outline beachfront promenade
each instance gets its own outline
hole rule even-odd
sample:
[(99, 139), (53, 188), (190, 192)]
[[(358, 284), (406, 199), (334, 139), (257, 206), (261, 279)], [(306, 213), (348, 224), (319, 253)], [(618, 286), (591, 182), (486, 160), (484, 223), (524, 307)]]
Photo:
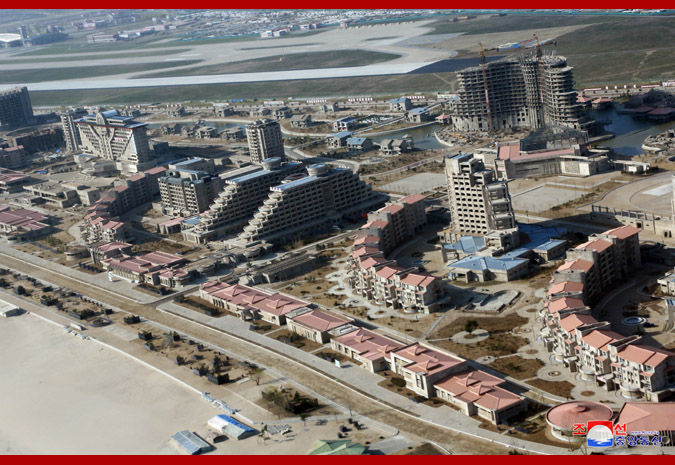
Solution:
[[(309, 353), (294, 348), (274, 339), (249, 331), (248, 324), (230, 316), (214, 319), (169, 302), (163, 302), (158, 309), (134, 299), (140, 294), (120, 293), (88, 283), (90, 275), (13, 250), (4, 249), (0, 253), (6, 266), (59, 286), (67, 287), (119, 310), (137, 314), (155, 323), (188, 335), (192, 338), (237, 354), (244, 359), (269, 368), (342, 405), (350, 405), (352, 409), (377, 421), (397, 427), (403, 432), (421, 435), (444, 445), (456, 453), (495, 449), (493, 443), (534, 453), (549, 454), (570, 453), (566, 448), (535, 443), (479, 428), (480, 423), (446, 406), (437, 408), (415, 403), (405, 397), (377, 385), (384, 379), (352, 365), (346, 368), (340, 368)], [(230, 336), (225, 342), (223, 338), (224, 333)]]

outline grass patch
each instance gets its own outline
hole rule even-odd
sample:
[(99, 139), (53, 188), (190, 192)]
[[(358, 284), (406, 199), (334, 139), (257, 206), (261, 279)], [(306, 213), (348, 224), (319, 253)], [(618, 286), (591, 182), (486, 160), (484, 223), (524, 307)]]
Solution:
[(466, 317), (459, 317), (449, 324), (436, 331), (429, 339), (440, 338), (445, 338), (450, 337), (459, 332), (465, 330), (468, 322), (475, 321), (478, 323), (477, 328), (485, 330), (491, 333), (512, 331), (513, 329), (528, 323), (528, 319), (520, 316), (515, 313), (511, 313), (500, 317), (480, 317), (479, 315)]
[[(143, 38), (110, 44), (91, 44), (84, 42), (75, 42), (75, 41), (42, 47), (17, 55), (22, 57), (60, 54), (83, 53), (110, 52), (147, 48), (153, 43), (168, 38), (164, 35), (156, 35), (149, 38)], [(172, 47), (167, 43), (163, 43), (159, 46), (166, 47)]]
[(544, 363), (538, 359), (525, 359), (516, 355), (500, 358), (489, 364), (490, 367), (516, 379), (521, 380), (531, 378), (535, 376), (540, 368), (544, 366)]
[(428, 443), (422, 443), (416, 447), (411, 450), (407, 450), (404, 455), (446, 455), (432, 444)]
[(30, 83), (37, 82), (54, 81), (78, 78), (86, 78), (144, 71), (196, 64), (203, 60), (186, 60), (184, 61), (178, 61), (155, 63), (131, 64), (123, 66), (117, 65), (94, 66), (63, 68), (47, 68), (35, 69), (13, 70), (4, 70), (0, 76), (0, 83)]
[(602, 23), (615, 23), (625, 18), (609, 15), (556, 15), (534, 14), (509, 14), (505, 16), (497, 17), (482, 16), (468, 21), (453, 22), (453, 18), (443, 19), (430, 25), (435, 29), (425, 35), (453, 33), (458, 33), (462, 32), (468, 35), (478, 34), (499, 33), (523, 30), (552, 28), (558, 27)]
[(143, 243), (134, 245), (131, 251), (135, 254), (158, 251), (175, 254), (180, 252), (184, 253), (192, 250), (192, 247), (177, 243), (165, 240), (152, 240)]
[[(170, 55), (187, 52), (191, 50), (187, 48), (183, 48), (179, 49), (171, 49), (143, 52), (120, 53), (103, 55), (78, 55), (78, 54), (66, 57), (55, 58), (51, 56), (47, 56), (42, 58), (25, 59), (17, 60), (0, 60), (0, 64), (34, 63), (39, 63), (57, 60), (61, 62), (108, 59), (123, 58), (128, 58), (151, 57)], [(25, 55), (14, 55), (17, 57), (22, 57)]]
[(433, 344), (446, 350), (465, 358), (474, 359), (486, 355), (498, 357), (515, 353), (520, 348), (529, 343), (527, 339), (507, 333), (499, 333), (490, 336), (482, 341), (470, 344), (460, 344), (449, 340), (443, 341), (434, 341)]
[(528, 381), (528, 384), (554, 395), (566, 398), (570, 398), (572, 390), (575, 386), (573, 384), (567, 381), (551, 381), (539, 379), (535, 379)]
[(399, 57), (399, 55), (363, 50), (336, 50), (336, 51), (297, 53), (285, 55), (278, 55), (230, 63), (226, 63), (196, 67), (188, 69), (159, 72), (136, 77), (140, 78), (226, 74), (256, 72), (266, 72), (311, 69), (326, 68), (355, 67), (388, 61)]
[(212, 101), (215, 95), (220, 99), (244, 98), (271, 99), (292, 97), (338, 97), (346, 95), (391, 95), (408, 92), (435, 92), (453, 89), (456, 78), (454, 73), (433, 73), (435, 74), (397, 75), (284, 81), (224, 84), (216, 84), (193, 86), (176, 86), (80, 90), (31, 92), (31, 101), (37, 106), (66, 105), (124, 104), (136, 104), (158, 102)]

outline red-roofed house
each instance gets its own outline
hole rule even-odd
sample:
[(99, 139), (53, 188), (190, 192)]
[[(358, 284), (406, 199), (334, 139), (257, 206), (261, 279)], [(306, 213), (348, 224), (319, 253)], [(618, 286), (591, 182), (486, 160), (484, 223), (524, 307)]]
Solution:
[(103, 266), (103, 261), (110, 258), (122, 255), (132, 255), (132, 244), (116, 241), (114, 242), (101, 242), (93, 244), (88, 247), (93, 263), (98, 266)]
[(584, 335), (578, 335), (577, 340), (578, 345), (575, 349), (578, 359), (576, 362), (580, 370), (582, 379), (591, 381), (595, 381), (597, 386), (610, 390), (614, 390), (614, 382), (612, 379), (612, 374), (610, 354), (610, 350), (620, 350), (627, 344), (629, 344), (640, 338), (636, 336), (626, 337), (613, 331), (605, 329), (593, 330)]
[(625, 397), (632, 398), (642, 397), (645, 401), (658, 402), (670, 396), (675, 390), (675, 353), (673, 352), (644, 345), (631, 344), (625, 346), (620, 350), (610, 347), (611, 363), (614, 382)]
[(311, 310), (307, 308), (303, 308), (292, 311), (286, 315), (287, 325), (290, 330), (306, 338), (316, 342), (323, 343), (329, 342), (329, 331), (345, 326), (353, 321), (351, 318), (344, 317), (335, 313), (331, 313), (321, 310)]
[(458, 407), (468, 416), (476, 415), (493, 423), (498, 424), (509, 418), (527, 410), (527, 404), (524, 398), (501, 387), (506, 381), (479, 370), (469, 370), (454, 374), (438, 382), (434, 386), (438, 397), (449, 402)]
[(308, 303), (277, 293), (271, 294), (255, 288), (238, 284), (229, 284), (216, 281), (210, 281), (200, 286), (200, 296), (215, 306), (236, 314), (243, 319), (261, 319), (280, 326), (286, 324), (286, 315), (293, 310), (308, 307)]
[(155, 251), (142, 255), (133, 257), (128, 255), (118, 255), (106, 259), (101, 262), (102, 267), (111, 274), (131, 282), (140, 283), (145, 283), (170, 287), (182, 286), (188, 284), (190, 279), (190, 274), (181, 268), (187, 261), (185, 258), (159, 251)]
[(384, 370), (390, 369), (390, 352), (404, 346), (404, 344), (398, 341), (366, 329), (353, 327), (353, 330), (339, 336), (332, 338), (331, 343), (333, 350), (344, 354), (360, 363), (362, 367), (374, 373)]
[(467, 370), (466, 361), (439, 349), (430, 347), (417, 342), (391, 352), (391, 369), (396, 373), (402, 376), (406, 382), (406, 387), (418, 394), (427, 398), (432, 398), (435, 394), (434, 385), (439, 381), (449, 376)]
[[(665, 402), (656, 404), (652, 404), (641, 402), (626, 402), (619, 412), (617, 422), (619, 424), (625, 424), (627, 433), (642, 431), (648, 432), (657, 431), (657, 435), (648, 435), (651, 443), (655, 436), (658, 436), (659, 443), (664, 446), (671, 446), (675, 445), (675, 402)], [(662, 438), (668, 438), (668, 441), (662, 440)]]
[(50, 225), (51, 221), (47, 216), (35, 211), (22, 208), (11, 210), (8, 206), (4, 205), (0, 207), (0, 233), (10, 236), (10, 240), (19, 240), (34, 239), (52, 232), (54, 228)]

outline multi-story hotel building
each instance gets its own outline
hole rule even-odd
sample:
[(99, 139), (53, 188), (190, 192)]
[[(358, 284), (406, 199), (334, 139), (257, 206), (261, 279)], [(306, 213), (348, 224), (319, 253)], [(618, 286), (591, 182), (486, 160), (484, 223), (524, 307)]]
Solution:
[(280, 124), (276, 121), (269, 119), (262, 119), (246, 125), (246, 131), (251, 162), (259, 164), (265, 160), (271, 158), (279, 158), (281, 161), (285, 159), (284, 145), (282, 137), (281, 128)]
[(139, 172), (154, 166), (146, 133), (147, 123), (135, 122), (132, 117), (120, 116), (117, 110), (109, 110), (86, 116), (76, 121), (80, 136), (81, 148), (85, 153), (118, 162), (118, 169), (126, 174)]
[(308, 167), (308, 176), (293, 180), (282, 181), (282, 184), (271, 187), (269, 195), (238, 237), (237, 242), (245, 246), (252, 246), (264, 241), (271, 243), (284, 241), (288, 242), (316, 233), (322, 232), (346, 218), (356, 219), (371, 209), (384, 203), (386, 196), (373, 191), (370, 185), (361, 180), (358, 175), (345, 168), (330, 168), (322, 163)]
[(506, 250), (518, 246), (518, 231), (507, 183), (496, 179), (494, 171), (485, 167), (482, 161), (471, 154), (460, 154), (446, 159), (446, 171), (451, 219), (450, 229), (453, 242), (466, 235), (478, 235), (487, 236), (492, 234), (498, 242), (498, 246)]
[(18, 87), (0, 92), (0, 129), (7, 129), (34, 124), (35, 120), (29, 94), (26, 86)]
[(63, 136), (66, 144), (67, 151), (78, 151), (82, 143), (81, 141), (80, 132), (75, 122), (87, 115), (87, 111), (81, 108), (67, 110), (60, 114), (63, 132)]

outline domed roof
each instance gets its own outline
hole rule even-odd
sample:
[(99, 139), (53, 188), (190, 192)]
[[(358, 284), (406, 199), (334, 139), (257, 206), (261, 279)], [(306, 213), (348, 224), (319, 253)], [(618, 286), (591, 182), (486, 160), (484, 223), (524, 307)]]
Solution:
[(546, 415), (546, 419), (549, 424), (555, 427), (565, 430), (572, 430), (574, 424), (579, 423), (585, 424), (589, 421), (597, 420), (600, 421), (606, 421), (611, 420), (614, 415), (613, 409), (599, 402), (587, 401), (572, 401), (563, 403), (551, 408)]

